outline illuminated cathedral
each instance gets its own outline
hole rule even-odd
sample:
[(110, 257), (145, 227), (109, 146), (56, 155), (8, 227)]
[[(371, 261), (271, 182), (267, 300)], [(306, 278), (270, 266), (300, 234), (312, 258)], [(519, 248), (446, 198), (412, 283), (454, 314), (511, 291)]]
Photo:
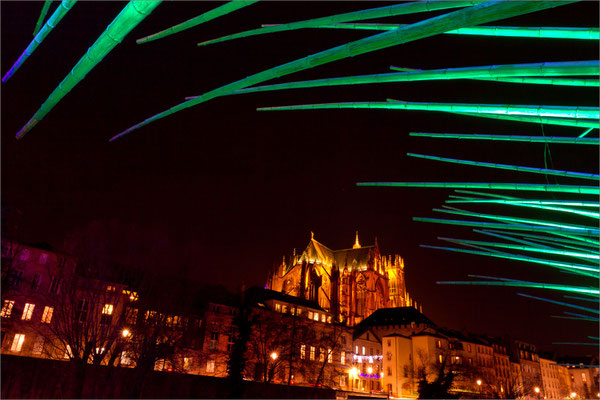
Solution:
[(293, 296), (316, 302), (325, 310), (336, 316), (337, 320), (349, 326), (355, 326), (379, 308), (416, 306), (406, 290), (404, 274), (404, 260), (398, 255), (382, 256), (376, 239), (374, 245), (366, 246), (360, 245), (357, 231), (354, 245), (349, 249), (332, 250), (316, 240), (311, 231), (311, 238), (305, 250), (299, 255), (293, 254), (286, 263), (285, 256), (282, 262), (271, 271), (268, 278), (266, 288)]

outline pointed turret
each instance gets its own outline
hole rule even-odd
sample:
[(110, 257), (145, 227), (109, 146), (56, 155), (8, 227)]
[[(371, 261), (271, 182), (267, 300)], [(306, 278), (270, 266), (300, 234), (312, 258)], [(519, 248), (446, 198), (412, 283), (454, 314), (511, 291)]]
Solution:
[(354, 242), (353, 249), (361, 248), (361, 246), (359, 242), (358, 231), (356, 231), (355, 244)]

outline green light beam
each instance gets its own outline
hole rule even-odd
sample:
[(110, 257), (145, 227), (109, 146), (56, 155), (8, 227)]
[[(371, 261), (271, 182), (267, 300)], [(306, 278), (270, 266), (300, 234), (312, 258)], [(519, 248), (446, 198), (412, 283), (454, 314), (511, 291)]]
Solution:
[(568, 263), (525, 256), (504, 252), (471, 250), (459, 248), (425, 245), (420, 245), (420, 247), (433, 249), (444, 250), (463, 253), (476, 255), (480, 255), (505, 259), (528, 262), (549, 266), (561, 270), (573, 273), (582, 276), (592, 277), (597, 279), (598, 275), (598, 271), (581, 264)]
[(557, 301), (543, 298), (525, 294), (521, 293), (516, 293), (519, 295), (525, 297), (534, 299), (564, 306), (577, 309), (582, 310), (587, 312), (600, 314), (600, 313), (597, 309), (593, 309), (562, 302)]
[(463, 239), (457, 239), (442, 237), (438, 237), (439, 240), (446, 241), (457, 244), (472, 244), (476, 245), (510, 249), (547, 254), (559, 255), (567, 257), (574, 257), (595, 260), (599, 260), (600, 256), (597, 254), (593, 254), (585, 252), (576, 252), (559, 250), (545, 249), (544, 248), (516, 245), (505, 243), (469, 240)]
[(259, 0), (235, 0), (227, 3), (193, 18), (164, 30), (159, 32), (136, 40), (137, 44), (145, 43), (166, 37), (171, 35), (188, 29), (209, 21), (250, 5), (255, 3)]
[[(409, 25), (403, 28), (382, 33), (319, 52), (260, 72), (208, 92), (198, 97), (179, 104), (149, 118), (112, 137), (109, 141), (113, 141), (143, 126), (182, 110), (199, 104), (219, 96), (227, 95), (236, 90), (261, 83), (265, 81), (349, 57), (355, 56), (432, 36), (448, 30), (455, 29), (466, 26), (471, 26), (567, 4), (574, 1), (532, 2), (517, 2), (491, 1), (471, 7), (448, 13)], [(445, 2), (433, 2), (438, 5)]]
[(578, 210), (569, 208), (559, 207), (547, 206), (536, 204), (529, 204), (532, 202), (520, 201), (492, 200), (473, 199), (461, 199), (457, 200), (446, 200), (445, 203), (452, 204), (473, 204), (488, 203), (502, 204), (523, 207), (542, 209), (561, 212), (565, 212), (579, 215), (596, 219), (600, 219), (600, 214), (592, 212)]
[(582, 138), (586, 136), (589, 132), (590, 132), (595, 128), (590, 128), (588, 129), (579, 136), (578, 137), (578, 138)]
[(560, 86), (587, 87), (591, 87), (598, 88), (600, 81), (597, 79), (569, 78), (549, 78), (527, 77), (498, 77), (496, 78), (475, 78), (478, 80), (495, 81), (509, 83), (534, 84)]
[[(575, 313), (568, 311), (563, 311), (563, 313), (568, 315), (573, 316), (585, 317), (599, 319), (596, 317)], [(596, 300), (597, 302), (597, 299)]]
[(45, 0), (44, 4), (41, 11), (40, 15), (38, 18), (33, 34), (34, 38), (36, 36), (43, 24), (48, 11), (52, 2), (52, 0)]
[(357, 11), (312, 19), (283, 24), (269, 26), (237, 33), (198, 43), (198, 46), (203, 46), (235, 39), (265, 34), (292, 30), (318, 27), (319, 25), (370, 19), (425, 12), (430, 11), (471, 6), (482, 3), (482, 1), (450, 1), (446, 2), (428, 1), (420, 1)]
[(2, 77), (2, 82), (5, 82), (12, 77), (17, 70), (21, 67), (28, 57), (32, 55), (35, 50), (73, 6), (77, 0), (66, 0), (61, 2), (61, 3), (37, 34), (20, 56), (7, 73)]
[[(496, 229), (519, 230), (525, 231), (544, 232), (560, 234), (564, 232), (568, 234), (573, 231), (563, 228), (532, 225), (511, 224), (507, 224), (491, 222), (484, 222), (460, 220), (452, 220), (431, 218), (413, 217), (413, 220), (419, 222), (424, 222), (445, 224), (486, 228)], [(589, 236), (593, 237), (597, 237), (597, 232), (595, 235), (593, 229), (590, 229), (590, 233)], [(595, 243), (594, 239), (589, 239), (591, 243)], [(586, 238), (582, 238), (584, 241)]]
[[(509, 77), (526, 75), (535, 76), (554, 76), (587, 75), (597, 76), (600, 72), (598, 61), (556, 62), (498, 65), (428, 70), (420, 70), (398, 73), (375, 74), (291, 82), (264, 86), (259, 86), (238, 90), (231, 94), (240, 94), (289, 89), (308, 88), (330, 86), (368, 84), (380, 83), (409, 82), (427, 80), (443, 80)], [(197, 97), (193, 96), (185, 99)]]
[(457, 203), (461, 201), (472, 203), (486, 203), (509, 204), (519, 204), (557, 206), (586, 207), (587, 208), (599, 208), (599, 202), (589, 202), (566, 200), (526, 200), (520, 199), (516, 200), (496, 199), (485, 199), (456, 196), (449, 196), (461, 200), (446, 200), (447, 203)]
[(162, 2), (160, 1), (130, 1), (117, 16), (78, 62), (27, 123), (15, 136), (20, 139), (33, 128), (36, 124), (48, 114), (55, 105), (97, 65), (116, 45), (120, 43), (129, 32), (134, 28)]
[(358, 182), (356, 186), (373, 187), (414, 187), (437, 188), (465, 188), (499, 190), (532, 191), (536, 191), (560, 193), (575, 193), (587, 195), (599, 195), (600, 191), (598, 187), (590, 186), (562, 185), (535, 184), (517, 183), (476, 183), (444, 182)]
[(596, 181), (600, 180), (600, 175), (588, 173), (538, 168), (511, 165), (485, 162), (464, 160), (412, 153), (407, 153), (407, 156), (412, 157), (443, 162), (491, 168), (509, 170), (520, 172), (534, 173), (538, 174), (558, 176), (570, 178), (594, 180)]
[(495, 281), (437, 281), (437, 284), (465, 285), (482, 286), (496, 286), (519, 287), (539, 288), (544, 289), (561, 291), (578, 292), (595, 294), (599, 293), (593, 289), (551, 284), (529, 282)]
[(465, 113), (457, 112), (454, 114), (476, 117), (496, 119), (541, 124), (564, 126), (569, 126), (591, 128), (598, 128), (599, 125), (597, 121), (589, 120), (579, 120), (563, 118), (552, 118), (533, 116), (527, 116), (523, 115), (519, 116), (509, 115), (489, 114), (473, 113)]
[(563, 248), (567, 248), (583, 252), (597, 251), (597, 247), (592, 247), (591, 243), (588, 247), (582, 246), (582, 242), (578, 242), (576, 246), (564, 244), (558, 242), (558, 238), (551, 238), (547, 237), (549, 240), (544, 240), (529, 238), (528, 235), (519, 235), (532, 240), (532, 241), (518, 239), (508, 233), (505, 235), (497, 233), (493, 231), (473, 229), (474, 232), (506, 239), (519, 243), (527, 244), (544, 248), (555, 249)]
[(575, 317), (561, 316), (552, 315), (551, 318), (567, 319), (574, 320), (586, 321), (591, 322), (595, 322), (600, 321), (600, 319), (588, 318)]
[(442, 206), (445, 208), (440, 209), (435, 207), (432, 211), (443, 213), (487, 219), (503, 221), (508, 221), (509, 223), (526, 224), (537, 225), (549, 227), (557, 227), (567, 229), (572, 233), (583, 234), (596, 234), (600, 233), (600, 230), (591, 228), (591, 226), (562, 223), (560, 223), (535, 219), (523, 218), (489, 214), (471, 212), (446, 206)]
[[(592, 145), (596, 146), (600, 145), (600, 138), (584, 138), (581, 136), (577, 138), (569, 137), (557, 137), (535, 136), (502, 135), (476, 134), (463, 134), (441, 133), (431, 133), (411, 132), (409, 136), (450, 139), (473, 140), (511, 141), (518, 142), (545, 143), (576, 144), (585, 145)], [(593, 129), (595, 128), (590, 128), (588, 132)]]
[(584, 301), (598, 303), (598, 300), (590, 299), (580, 297), (565, 295), (563, 297), (572, 299)]
[[(509, 37), (522, 37), (535, 38), (560, 39), (600, 40), (600, 37), (598, 28), (586, 27), (582, 28), (568, 27), (521, 27), (499, 26), (480, 26), (476, 27), (467, 27), (445, 32), (445, 34), (471, 35), (486, 36)], [(383, 31), (396, 29), (404, 25), (401, 24), (356, 23), (355, 23), (341, 23), (319, 26), (316, 28), (331, 28), (361, 30), (374, 30)]]
[(592, 107), (521, 105), (497, 104), (434, 103), (408, 102), (390, 99), (385, 102), (353, 102), (313, 104), (267, 107), (256, 108), (260, 111), (310, 110), (321, 109), (374, 109), (447, 112), (452, 113), (473, 115), (497, 115), (514, 117), (557, 118), (564, 119), (583, 120), (589, 123), (593, 120), (597, 120), (600, 116), (598, 108)]

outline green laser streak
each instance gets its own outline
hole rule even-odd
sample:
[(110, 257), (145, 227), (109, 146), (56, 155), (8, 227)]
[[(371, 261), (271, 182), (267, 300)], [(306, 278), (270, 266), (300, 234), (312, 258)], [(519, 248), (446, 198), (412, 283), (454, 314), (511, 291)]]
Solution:
[(12, 77), (17, 70), (21, 67), (28, 57), (32, 55), (35, 50), (72, 7), (76, 2), (76, 0), (66, 0), (61, 2), (61, 3), (37, 34), (20, 56), (7, 73), (2, 77), (2, 82), (5, 82)]
[(580, 137), (576, 138), (570, 137), (557, 137), (535, 136), (503, 135), (477, 134), (464, 134), (442, 133), (431, 133), (411, 132), (409, 136), (450, 139), (473, 140), (511, 141), (516, 142), (547, 143), (573, 144), (588, 145), (592, 145), (596, 146), (600, 145), (600, 138), (586, 138)]
[(38, 18), (33, 34), (34, 38), (36, 36), (43, 24), (48, 11), (52, 2), (51, 0), (45, 0), (44, 4), (41, 11), (40, 15)]
[[(590, 27), (579, 28), (573, 27), (520, 27), (498, 26), (480, 26), (476, 27), (467, 27), (445, 32), (447, 34), (511, 37), (545, 38), (550, 39), (567, 39), (596, 40), (600, 40), (599, 29)], [(376, 30), (383, 31), (396, 29), (404, 25), (401, 24), (354, 23), (353, 23), (338, 23), (340, 24), (324, 25), (316, 28), (327, 28), (371, 30)]]
[(560, 291), (569, 291), (567, 292), (598, 294), (598, 290), (587, 288), (569, 286), (552, 284), (525, 282), (497, 281), (437, 281), (436, 284), (450, 284), (454, 285), (495, 286), (521, 287), (538, 288)]
[(490, 252), (458, 248), (424, 245), (420, 245), (420, 247), (433, 249), (444, 250), (462, 253), (487, 256), (518, 261), (530, 262), (532, 263), (546, 265), (561, 270), (566, 271), (583, 276), (588, 276), (593, 278), (597, 278), (598, 274), (597, 270), (590, 269), (588, 266), (577, 264), (561, 262), (537, 258), (518, 255), (506, 252)]
[(502, 190), (530, 191), (554, 192), (559, 193), (575, 193), (589, 195), (596, 195), (600, 194), (600, 190), (598, 187), (590, 186), (560, 185), (536, 184), (514, 183), (470, 183), (448, 182), (358, 182), (356, 186), (391, 187), (415, 187), (438, 188), (456, 188), (465, 189), (470, 188), (479, 189)]
[(561, 212), (569, 213), (583, 216), (591, 218), (600, 219), (600, 214), (592, 212), (578, 210), (569, 208), (549, 206), (542, 205), (536, 204), (531, 204), (531, 202), (521, 201), (508, 201), (492, 200), (470, 199), (461, 199), (459, 200), (446, 200), (445, 203), (450, 204), (475, 204), (488, 203), (502, 204), (520, 207), (526, 207)]
[(510, 115), (467, 113), (456, 112), (455, 114), (468, 116), (488, 118), (531, 123), (564, 126), (582, 127), (591, 128), (598, 128), (598, 122), (591, 120), (579, 120), (563, 118), (553, 118), (537, 116), (528, 116), (522, 115), (520, 116)]
[(525, 294), (521, 293), (517, 293), (518, 295), (542, 301), (550, 302), (551, 303), (569, 307), (593, 313), (597, 313), (600, 314), (600, 313), (597, 309), (595, 310), (590, 308), (579, 306), (574, 305), (567, 303), (543, 298)]
[(538, 168), (502, 164), (456, 159), (411, 153), (407, 153), (407, 156), (424, 159), (444, 162), (490, 168), (509, 170), (520, 172), (534, 173), (546, 175), (550, 175), (571, 178), (595, 180), (600, 180), (600, 175), (595, 174), (567, 171)]
[(439, 103), (424, 103), (390, 100), (386, 102), (356, 102), (334, 103), (313, 104), (256, 108), (260, 111), (306, 110), (323, 109), (380, 109), (426, 111), (435, 111), (466, 114), (485, 114), (489, 114), (505, 116), (559, 118), (581, 119), (585, 120), (598, 119), (600, 115), (598, 108), (590, 107), (554, 106), (532, 105), (515, 105), (501, 104), (497, 105), (483, 104)]
[(78, 62), (27, 123), (16, 135), (19, 140), (36, 125), (40, 120), (44, 118), (57, 103), (95, 67), (116, 45), (120, 43), (127, 34), (134, 28), (162, 2), (160, 1), (130, 1), (117, 16)]
[(236, 1), (231, 1), (223, 5), (186, 21), (162, 31), (136, 40), (136, 43), (140, 44), (145, 43), (165, 37), (185, 30), (222, 16), (257, 2), (259, 0), (234, 0)]
[[(271, 85), (261, 86), (237, 90), (234, 94), (240, 94), (288, 89), (308, 88), (330, 86), (402, 82), (408, 82), (430, 80), (477, 79), (521, 76), (525, 75), (536, 76), (554, 76), (587, 75), (597, 76), (599, 72), (599, 65), (596, 60), (590, 61), (556, 62), (498, 65), (428, 70), (421, 70), (398, 73), (375, 74), (291, 82)], [(193, 96), (185, 99), (197, 97)]]
[(334, 15), (330, 16), (260, 28), (229, 35), (199, 43), (197, 44), (200, 46), (222, 42), (239, 38), (248, 37), (258, 35), (300, 29), (317, 27), (318, 25), (369, 19), (424, 12), (438, 10), (470, 6), (482, 3), (482, 1), (450, 1), (446, 2), (428, 1), (422, 1), (382, 7)]
[(266, 70), (210, 91), (198, 97), (172, 107), (141, 122), (112, 137), (111, 142), (123, 136), (134, 130), (179, 111), (199, 104), (214, 98), (232, 93), (236, 90), (261, 83), (268, 80), (311, 68), (338, 60), (366, 53), (432, 36), (448, 30), (455, 29), (466, 26), (471, 26), (524, 14), (571, 3), (573, 1), (533, 2), (514, 2), (492, 1), (463, 9), (415, 23), (408, 26), (342, 45)]

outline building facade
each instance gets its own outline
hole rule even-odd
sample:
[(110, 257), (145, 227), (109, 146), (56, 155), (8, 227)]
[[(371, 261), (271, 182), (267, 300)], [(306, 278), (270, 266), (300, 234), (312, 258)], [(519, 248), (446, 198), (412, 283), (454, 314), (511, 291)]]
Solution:
[(415, 304), (406, 290), (404, 275), (404, 261), (399, 255), (391, 256), (382, 256), (376, 240), (375, 245), (365, 246), (360, 245), (357, 231), (354, 245), (350, 249), (332, 250), (316, 240), (313, 234), (304, 251), (299, 255), (294, 254), (275, 268), (269, 275), (266, 288), (315, 302), (335, 316), (336, 320), (350, 326), (355, 326), (379, 308), (403, 307)]

